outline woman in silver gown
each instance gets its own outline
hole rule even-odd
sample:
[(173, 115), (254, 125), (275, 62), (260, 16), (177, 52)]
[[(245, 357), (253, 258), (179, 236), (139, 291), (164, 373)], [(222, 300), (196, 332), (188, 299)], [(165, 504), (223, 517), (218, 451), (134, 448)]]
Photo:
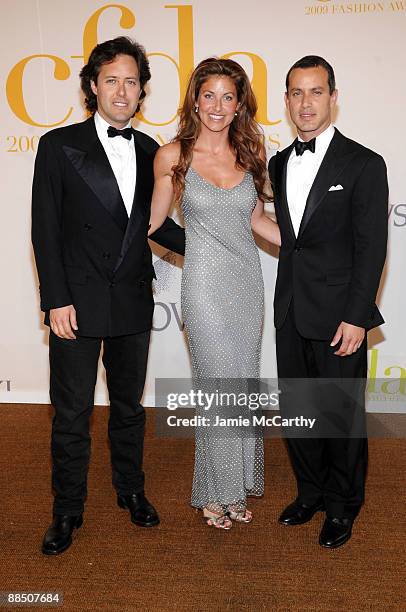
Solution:
[[(206, 393), (234, 393), (237, 398), (249, 393), (250, 381), (259, 379), (263, 308), (263, 282), (258, 250), (254, 241), (252, 230), (271, 242), (280, 244), (279, 227), (264, 214), (264, 201), (270, 200), (265, 190), (266, 162), (262, 136), (254, 118), (258, 107), (247, 75), (240, 65), (232, 60), (209, 58), (198, 65), (191, 77), (181, 112), (178, 133), (173, 142), (160, 148), (155, 157), (155, 187), (152, 201), (150, 233), (154, 232), (164, 221), (174, 198), (181, 204), (185, 222), (186, 242), (185, 260), (182, 279), (182, 310), (191, 355), (194, 383)], [(246, 506), (247, 495), (263, 495), (263, 444), (261, 435), (254, 426), (218, 429), (213, 416), (210, 426), (196, 427), (195, 465), (191, 505), (202, 510), (207, 524), (229, 530), (233, 520), (248, 524), (253, 516)], [(248, 417), (248, 406), (238, 406), (239, 414)], [(198, 407), (198, 413), (208, 415), (203, 407)], [(230, 415), (230, 410), (225, 410), (224, 418)]]

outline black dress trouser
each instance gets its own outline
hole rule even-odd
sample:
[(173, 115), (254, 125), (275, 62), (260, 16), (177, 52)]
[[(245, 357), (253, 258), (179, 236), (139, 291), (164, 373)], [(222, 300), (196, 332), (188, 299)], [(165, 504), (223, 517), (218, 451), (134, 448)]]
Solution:
[[(356, 516), (364, 500), (364, 493), (368, 451), (365, 423), (365, 403), (364, 396), (367, 371), (367, 343), (366, 338), (357, 352), (349, 356), (342, 357), (334, 355), (339, 346), (330, 347), (331, 340), (325, 341), (306, 339), (299, 334), (294, 319), (292, 302), (285, 323), (276, 333), (277, 364), (281, 390), (280, 405), (282, 415), (298, 416), (312, 400), (314, 404), (312, 412), (322, 420), (326, 415), (340, 424), (344, 423), (343, 434), (330, 437), (287, 437), (287, 444), (298, 487), (298, 501), (311, 505), (324, 499), (327, 516), (340, 518)], [(283, 396), (283, 379), (298, 379), (297, 391)], [(315, 385), (310, 380), (308, 397), (303, 393), (304, 385), (299, 381), (313, 378)], [(336, 381), (346, 392), (336, 391), (334, 385), (325, 384), (323, 388), (323, 381)]]
[(96, 338), (78, 336), (75, 340), (61, 339), (51, 331), (49, 340), (50, 358), (50, 395), (54, 410), (52, 429), (52, 482), (54, 493), (54, 513), (74, 516), (83, 512), (87, 491), (87, 478), (91, 441), (89, 431), (89, 421), (94, 405), (94, 394), (100, 350), (103, 343), (103, 363), (105, 368), (110, 404), (108, 432), (110, 442), (113, 484), (118, 493), (126, 495), (142, 491), (144, 487), (144, 474), (142, 470), (145, 412), (140, 403), (145, 381), (150, 331), (118, 337)]

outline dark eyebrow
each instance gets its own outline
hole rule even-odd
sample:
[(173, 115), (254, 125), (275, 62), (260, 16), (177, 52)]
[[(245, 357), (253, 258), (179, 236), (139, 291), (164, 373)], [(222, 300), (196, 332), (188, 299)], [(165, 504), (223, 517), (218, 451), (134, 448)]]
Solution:
[[(326, 88), (322, 85), (318, 85), (320, 86), (316, 86), (312, 88), (311, 87), (311, 91), (319, 90), (323, 90)], [(291, 87), (290, 92), (303, 91), (301, 88), (295, 87), (297, 88), (292, 88)]]
[[(235, 95), (234, 92), (228, 91), (230, 92), (226, 92), (222, 95)], [(204, 93), (209, 93), (213, 94), (216, 93), (211, 90), (204, 90)]]
[[(120, 78), (116, 75), (107, 75), (103, 78), (117, 78), (115, 79)], [(123, 77), (126, 79), (137, 79), (138, 77), (137, 78), (134, 74), (134, 76), (129, 76)]]

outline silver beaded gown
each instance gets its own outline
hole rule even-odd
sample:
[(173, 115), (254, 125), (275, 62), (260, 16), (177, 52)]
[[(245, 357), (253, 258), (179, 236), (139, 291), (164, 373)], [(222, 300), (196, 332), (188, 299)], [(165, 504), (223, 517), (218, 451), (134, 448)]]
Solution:
[[(221, 390), (248, 393), (253, 381), (259, 379), (261, 342), (264, 304), (264, 290), (259, 254), (251, 231), (251, 215), (257, 201), (257, 194), (252, 176), (247, 172), (239, 184), (230, 189), (219, 188), (204, 179), (190, 166), (186, 176), (182, 207), (185, 224), (186, 246), (181, 295), (183, 317), (188, 338), (195, 386), (210, 392)], [(262, 433), (254, 426), (236, 428), (196, 427), (195, 462), (191, 502), (193, 506), (227, 510), (230, 505), (237, 511), (245, 509), (247, 495), (263, 495), (263, 446)], [(215, 419), (213, 412), (197, 407), (197, 414)], [(238, 408), (238, 414), (253, 415), (246, 405)]]

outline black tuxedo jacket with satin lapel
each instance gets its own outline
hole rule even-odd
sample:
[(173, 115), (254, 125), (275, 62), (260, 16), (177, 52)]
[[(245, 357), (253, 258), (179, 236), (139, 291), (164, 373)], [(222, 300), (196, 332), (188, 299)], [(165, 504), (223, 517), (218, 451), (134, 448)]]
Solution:
[[(339, 324), (343, 321), (369, 329), (384, 323), (375, 301), (386, 254), (388, 189), (385, 163), (381, 156), (342, 135), (336, 129), (310, 191), (297, 238), (294, 232), (289, 212), (286, 191), (287, 162), (294, 144), (272, 157), (269, 164), (269, 171), (274, 193), (276, 214), (281, 233), (281, 245), (274, 301), (274, 320), (277, 330), (283, 325), (292, 298), (297, 329), (303, 337), (318, 340), (331, 340)], [(343, 188), (330, 191), (330, 186)]]
[[(50, 131), (41, 138), (35, 163), (32, 198), (32, 238), (40, 284), (41, 309), (46, 312), (45, 321), (49, 325), (48, 310), (71, 304), (76, 308), (79, 335), (94, 337), (116, 336), (141, 332), (152, 328), (153, 302), (151, 283), (154, 276), (151, 253), (147, 239), (151, 197), (153, 189), (153, 160), (158, 144), (148, 136), (133, 129), (137, 166), (136, 187), (131, 215), (129, 220), (115, 177), (96, 131), (93, 116), (84, 122)], [(184, 253), (184, 230), (168, 218), (152, 238), (161, 245), (182, 254)]]

